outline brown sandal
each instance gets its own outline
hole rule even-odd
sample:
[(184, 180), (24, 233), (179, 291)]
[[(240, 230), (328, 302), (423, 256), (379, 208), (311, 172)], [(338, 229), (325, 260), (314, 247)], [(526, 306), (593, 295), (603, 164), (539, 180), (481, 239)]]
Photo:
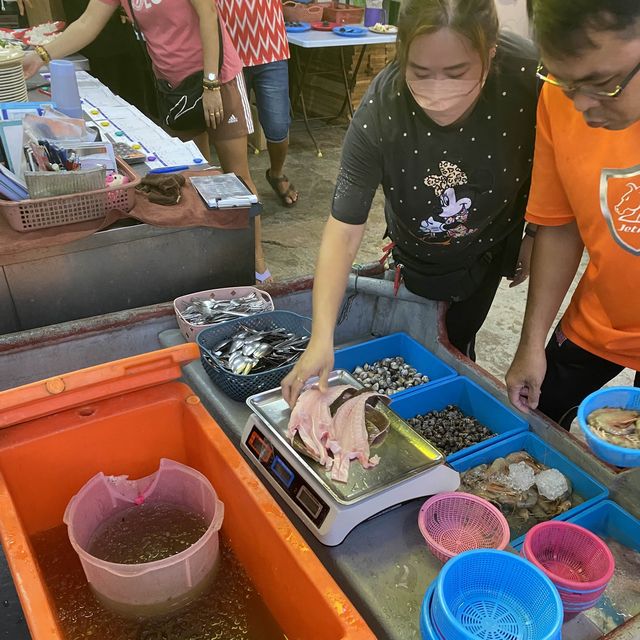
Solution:
[[(267, 181), (281, 201), (282, 205), (288, 208), (295, 206), (297, 204), (298, 198), (294, 200), (292, 196), (299, 196), (293, 184), (289, 180), (287, 176), (283, 174), (281, 178), (272, 178), (270, 175), (270, 170), (267, 170), (265, 176)], [(289, 182), (289, 187), (286, 192), (282, 192), (278, 187), (285, 182)], [(288, 197), (292, 202), (286, 202)]]

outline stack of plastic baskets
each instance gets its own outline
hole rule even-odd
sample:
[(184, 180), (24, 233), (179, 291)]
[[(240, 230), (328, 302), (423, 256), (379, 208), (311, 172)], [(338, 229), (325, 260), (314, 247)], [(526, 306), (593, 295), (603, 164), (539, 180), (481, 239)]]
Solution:
[(430, 586), (425, 595), (422, 606), (420, 620), (420, 628), (422, 640), (440, 640), (441, 636), (437, 632), (431, 618), (431, 605), (435, 588), (435, 582)]
[(443, 568), (433, 586), (432, 596), (427, 591), (421, 614), (421, 629), (425, 640), (560, 640), (563, 617), (562, 603), (555, 587), (543, 572), (525, 559), (504, 551), (482, 549), (464, 553), (450, 560)]
[(607, 546), (600, 538), (583, 527), (566, 522), (551, 521), (537, 525), (528, 532), (522, 550), (523, 556), (542, 570), (551, 580), (558, 590), (564, 607), (565, 619), (569, 619), (579, 613), (595, 606), (605, 590), (614, 573), (615, 563), (612, 553)]

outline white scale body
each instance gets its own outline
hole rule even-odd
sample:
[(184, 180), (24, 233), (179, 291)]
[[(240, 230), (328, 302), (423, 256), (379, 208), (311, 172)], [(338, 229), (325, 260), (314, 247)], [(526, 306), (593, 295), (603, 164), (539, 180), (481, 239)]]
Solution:
[[(371, 452), (380, 455), (380, 465), (368, 470), (363, 469), (358, 461), (352, 461), (348, 484), (331, 481), (328, 472), (317, 463), (298, 453), (286, 436), (289, 411), (278, 389), (251, 397), (247, 402), (254, 412), (249, 419), (242, 434), (241, 447), (262, 475), (324, 545), (333, 546), (340, 544), (354, 527), (370, 518), (407, 501), (457, 489), (460, 483), (459, 474), (445, 464), (441, 454), (411, 429), (405, 422), (389, 411), (392, 422), (385, 443)], [(329, 383), (359, 385), (345, 372), (334, 372)]]

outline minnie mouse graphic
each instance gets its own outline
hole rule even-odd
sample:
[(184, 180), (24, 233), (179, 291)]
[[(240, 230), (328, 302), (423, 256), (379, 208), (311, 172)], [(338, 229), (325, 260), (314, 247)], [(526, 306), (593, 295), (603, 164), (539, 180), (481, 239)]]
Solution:
[(473, 232), (465, 226), (473, 201), (468, 197), (458, 197), (455, 190), (456, 187), (467, 184), (468, 180), (466, 174), (456, 165), (447, 161), (441, 161), (439, 164), (440, 174), (425, 177), (424, 184), (434, 189), (435, 194), (440, 199), (441, 209), (440, 213), (431, 216), (420, 224), (420, 232), (431, 238), (444, 238), (461, 237)]

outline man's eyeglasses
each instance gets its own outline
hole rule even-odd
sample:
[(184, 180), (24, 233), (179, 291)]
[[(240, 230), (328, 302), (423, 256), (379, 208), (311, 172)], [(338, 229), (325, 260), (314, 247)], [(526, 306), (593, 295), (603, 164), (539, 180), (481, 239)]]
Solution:
[(536, 76), (541, 80), (554, 86), (557, 86), (570, 96), (580, 93), (582, 95), (598, 99), (614, 99), (619, 97), (627, 86), (640, 70), (640, 63), (611, 91), (606, 91), (600, 90), (595, 87), (584, 84), (571, 84), (557, 80), (546, 73), (543, 65), (539, 64), (537, 68)]

